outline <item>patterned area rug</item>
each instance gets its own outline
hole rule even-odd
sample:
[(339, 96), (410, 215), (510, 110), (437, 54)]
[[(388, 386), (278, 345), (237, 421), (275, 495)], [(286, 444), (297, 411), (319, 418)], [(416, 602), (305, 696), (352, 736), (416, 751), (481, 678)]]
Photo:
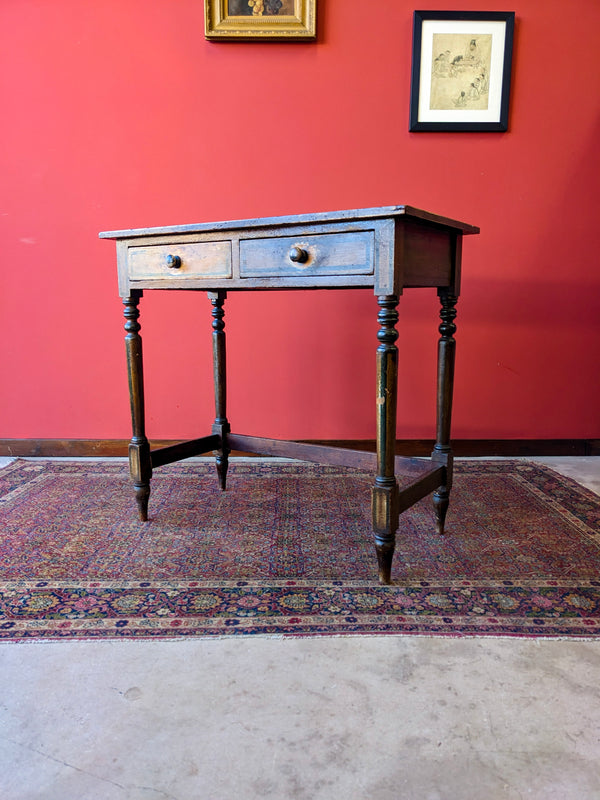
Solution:
[(370, 476), (356, 470), (265, 460), (232, 462), (226, 493), (219, 492), (212, 462), (188, 461), (155, 470), (148, 523), (138, 521), (126, 464), (122, 462), (14, 462), (0, 471), (0, 639), (211, 636), (236, 634), (317, 635), (378, 633), (594, 637), (600, 633), (600, 498), (572, 481), (528, 462), (458, 462), (445, 537), (436, 536), (430, 499), (425, 499), (401, 516), (391, 587), (379, 586), (370, 523)]

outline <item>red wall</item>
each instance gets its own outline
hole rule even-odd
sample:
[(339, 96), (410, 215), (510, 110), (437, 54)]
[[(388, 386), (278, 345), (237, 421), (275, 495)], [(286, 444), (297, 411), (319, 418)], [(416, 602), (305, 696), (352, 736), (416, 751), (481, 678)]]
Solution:
[[(600, 5), (594, 0), (523, 0), (517, 6), (510, 129), (506, 134), (408, 133), (413, 4), (396, 0), (371, 5), (343, 0), (320, 0), (317, 43), (208, 43), (203, 36), (203, 0), (4, 0), (0, 5), (0, 73), (3, 120), (0, 135), (1, 353), (0, 438), (127, 438), (129, 426), (122, 325), (113, 243), (96, 239), (100, 230), (406, 203), (481, 226), (482, 235), (465, 239), (463, 295), (459, 306), (457, 382), (454, 435), (463, 438), (582, 438), (599, 436), (598, 118), (600, 85), (597, 57)], [(237, 432), (296, 438), (373, 438), (375, 302), (369, 291), (233, 295), (227, 304), (231, 421)], [(203, 294), (156, 293), (142, 299), (150, 437), (165, 438), (204, 435), (212, 421), (209, 303)], [(437, 298), (426, 290), (407, 292), (401, 303), (399, 437), (432, 436)], [(496, 10), (497, 3), (463, 1), (460, 8)], [(429, 7), (454, 9), (457, 3), (437, 0)]]

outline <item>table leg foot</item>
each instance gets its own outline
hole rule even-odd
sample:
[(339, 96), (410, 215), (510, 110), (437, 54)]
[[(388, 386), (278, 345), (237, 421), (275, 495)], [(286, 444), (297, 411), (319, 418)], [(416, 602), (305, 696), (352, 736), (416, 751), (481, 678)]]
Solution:
[[(392, 484), (386, 486), (376, 485), (372, 491), (372, 504), (373, 528), (379, 571), (379, 582), (388, 586), (391, 582), (391, 570), (399, 521), (398, 498), (398, 486), (396, 480), (392, 478), (387, 480)], [(377, 478), (379, 482), (386, 479)]]
[(150, 493), (150, 483), (146, 483), (142, 484), (134, 484), (136, 501), (137, 503), (140, 521), (144, 522), (148, 520), (148, 509)]
[(136, 442), (129, 445), (129, 457), (130, 475), (133, 483), (140, 521), (147, 521), (149, 500), (151, 491), (150, 486), (150, 482), (152, 474), (150, 447), (148, 441), (144, 439), (141, 443)]
[(376, 549), (379, 571), (378, 575), (380, 584), (385, 585), (391, 585), (391, 571), (394, 552), (395, 548), (395, 544), (376, 544)]
[(229, 460), (227, 454), (223, 453), (224, 454), (217, 454), (216, 459), (216, 467), (220, 489), (225, 492), (226, 486), (227, 473)]
[(445, 529), (445, 521), (447, 512), (449, 505), (449, 491), (444, 487), (443, 487), (433, 493), (433, 503), (436, 520), (436, 532), (440, 535), (444, 535)]

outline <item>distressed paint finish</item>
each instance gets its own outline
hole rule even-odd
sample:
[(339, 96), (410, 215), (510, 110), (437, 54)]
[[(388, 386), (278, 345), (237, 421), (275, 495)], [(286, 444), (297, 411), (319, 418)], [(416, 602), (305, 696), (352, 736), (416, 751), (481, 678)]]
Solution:
[[(100, 233), (100, 237), (117, 240), (119, 284), (126, 308), (127, 348), (133, 432), (130, 448), (130, 467), (142, 520), (146, 520), (152, 468), (214, 449), (220, 488), (225, 490), (229, 454), (233, 448), (259, 453), (355, 466), (372, 461), (367, 453), (232, 434), (226, 411), (226, 358), (224, 308), (227, 291), (276, 289), (371, 288), (379, 304), (376, 361), (377, 366), (375, 482), (372, 491), (372, 520), (380, 583), (392, 583), (391, 570), (400, 513), (432, 492), (438, 533), (443, 533), (452, 479), (452, 456), (450, 432), (455, 350), (454, 319), (460, 281), (462, 235), (479, 233), (478, 228), (405, 205), (336, 212)], [(215, 418), (210, 436), (151, 452), (144, 430), (144, 399), (141, 340), (139, 330), (137, 302), (145, 289), (206, 290), (212, 306), (213, 370), (215, 393)], [(442, 306), (438, 360), (437, 435), (430, 464), (409, 461), (395, 456), (398, 368), (397, 327), (399, 298), (404, 289), (437, 287)], [(400, 490), (396, 476), (400, 471), (411, 475), (412, 481)]]

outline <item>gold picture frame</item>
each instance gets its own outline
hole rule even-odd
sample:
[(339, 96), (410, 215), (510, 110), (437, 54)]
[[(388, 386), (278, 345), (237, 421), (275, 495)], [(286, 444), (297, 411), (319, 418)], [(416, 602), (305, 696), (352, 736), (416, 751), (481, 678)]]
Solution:
[(205, 37), (211, 40), (242, 40), (246, 39), (263, 40), (269, 39), (286, 40), (292, 39), (307, 40), (316, 38), (316, 0), (205, 0)]

